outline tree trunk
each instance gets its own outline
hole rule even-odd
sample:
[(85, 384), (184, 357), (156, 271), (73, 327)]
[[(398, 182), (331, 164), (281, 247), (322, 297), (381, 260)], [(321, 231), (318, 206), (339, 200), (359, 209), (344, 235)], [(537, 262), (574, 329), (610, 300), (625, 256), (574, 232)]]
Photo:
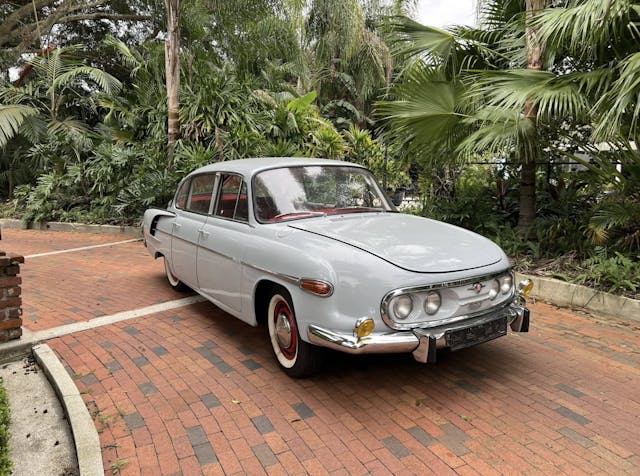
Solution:
[(179, 95), (180, 73), (180, 40), (179, 17), (180, 0), (166, 0), (167, 14), (167, 28), (168, 32), (166, 44), (166, 80), (168, 112), (168, 129), (167, 158), (169, 168), (173, 167), (173, 160), (175, 145), (180, 133), (179, 114)]
[[(521, 237), (527, 237), (536, 216), (536, 161), (539, 155), (539, 150), (537, 136), (537, 121), (538, 105), (532, 100), (528, 100), (525, 105), (524, 120), (530, 123), (525, 128), (525, 136), (521, 138), (521, 143), (519, 152), (522, 164), (520, 190), (520, 207), (518, 221), (518, 232)], [(527, 63), (528, 69), (537, 70), (543, 70), (543, 46), (540, 40), (538, 29), (533, 26), (531, 22), (537, 12), (545, 8), (550, 0), (526, 0), (526, 16), (527, 20), (526, 31)]]

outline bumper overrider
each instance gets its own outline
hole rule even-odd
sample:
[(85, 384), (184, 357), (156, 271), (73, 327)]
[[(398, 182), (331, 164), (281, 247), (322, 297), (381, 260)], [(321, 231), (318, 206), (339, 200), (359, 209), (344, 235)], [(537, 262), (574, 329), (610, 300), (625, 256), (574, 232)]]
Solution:
[(314, 325), (308, 327), (308, 338), (313, 344), (352, 354), (387, 353), (405, 353), (412, 352), (415, 359), (420, 362), (431, 363), (436, 362), (436, 349), (445, 348), (456, 350), (485, 342), (507, 334), (507, 325), (515, 332), (529, 332), (530, 312), (520, 299), (506, 307), (448, 325), (444, 325), (432, 328), (418, 328), (413, 330), (371, 334), (365, 337), (359, 337), (353, 333), (337, 332)]

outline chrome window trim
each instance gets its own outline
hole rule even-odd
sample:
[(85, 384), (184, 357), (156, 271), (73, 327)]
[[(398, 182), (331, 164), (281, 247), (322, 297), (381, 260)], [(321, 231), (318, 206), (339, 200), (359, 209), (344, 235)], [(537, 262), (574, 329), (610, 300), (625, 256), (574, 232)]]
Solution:
[(404, 323), (397, 322), (391, 318), (388, 311), (389, 305), (391, 300), (398, 295), (424, 292), (429, 290), (459, 287), (481, 281), (489, 280), (510, 273), (514, 279), (511, 269), (503, 271), (461, 280), (444, 282), (428, 285), (424, 285), (400, 288), (391, 291), (386, 294), (381, 301), (380, 310), (381, 316), (386, 325), (391, 328), (397, 330), (406, 330), (437, 327), (446, 324), (457, 322), (484, 314), (491, 311), (505, 307), (511, 303), (515, 294), (515, 285), (512, 285), (511, 292), (505, 301), (491, 308), (474, 313), (451, 317), (435, 320)]

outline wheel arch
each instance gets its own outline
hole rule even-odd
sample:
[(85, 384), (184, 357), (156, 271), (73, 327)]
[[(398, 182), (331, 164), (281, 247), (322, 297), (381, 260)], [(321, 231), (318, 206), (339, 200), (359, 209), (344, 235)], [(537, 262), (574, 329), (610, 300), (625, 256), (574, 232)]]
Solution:
[(267, 278), (263, 278), (258, 281), (254, 289), (254, 310), (257, 324), (260, 325), (267, 323), (267, 314), (269, 301), (272, 295), (277, 289), (281, 289), (285, 291), (292, 304), (295, 309), (295, 303), (293, 303), (293, 294), (289, 288), (283, 283)]

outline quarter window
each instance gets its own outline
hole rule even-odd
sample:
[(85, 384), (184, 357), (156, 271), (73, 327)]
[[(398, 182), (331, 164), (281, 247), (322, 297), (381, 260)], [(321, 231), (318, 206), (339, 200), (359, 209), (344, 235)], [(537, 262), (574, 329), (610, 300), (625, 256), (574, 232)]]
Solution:
[(187, 210), (198, 213), (206, 214), (209, 212), (215, 180), (215, 174), (206, 174), (197, 176), (192, 179), (192, 183), (188, 207), (187, 205)]
[(216, 209), (214, 215), (219, 217), (248, 222), (248, 210), (247, 187), (246, 183), (239, 175), (223, 174), (221, 177), (221, 185), (217, 201)]

